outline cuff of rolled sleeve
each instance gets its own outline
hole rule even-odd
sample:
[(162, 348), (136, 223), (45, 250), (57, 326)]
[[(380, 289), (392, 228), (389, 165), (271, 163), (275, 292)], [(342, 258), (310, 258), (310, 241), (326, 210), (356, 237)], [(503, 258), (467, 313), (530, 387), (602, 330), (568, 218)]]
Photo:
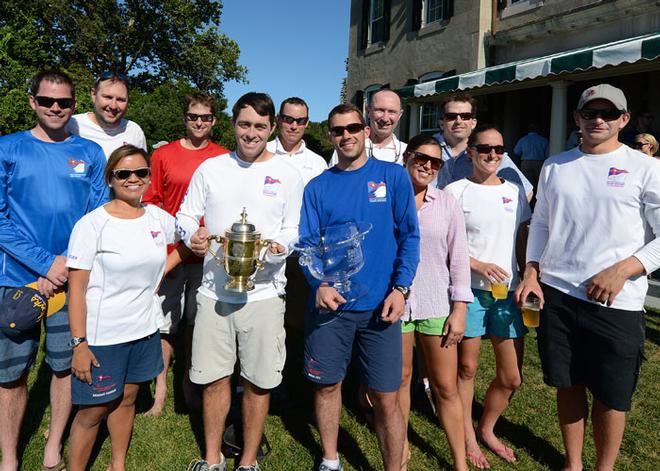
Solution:
[(450, 298), (452, 302), (462, 302), (471, 303), (474, 301), (474, 297), (471, 288), (449, 286), (449, 292)]

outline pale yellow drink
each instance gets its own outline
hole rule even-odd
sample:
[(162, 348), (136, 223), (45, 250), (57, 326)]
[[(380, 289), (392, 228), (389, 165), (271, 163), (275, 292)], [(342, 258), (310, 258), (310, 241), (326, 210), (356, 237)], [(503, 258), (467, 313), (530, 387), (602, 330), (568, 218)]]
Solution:
[(490, 288), (492, 295), (494, 299), (506, 299), (508, 296), (509, 282), (507, 281), (503, 283), (495, 283), (491, 282)]
[(524, 305), (522, 311), (522, 316), (523, 322), (526, 327), (535, 327), (533, 328), (539, 327), (540, 323), (540, 311), (537, 306), (537, 308), (531, 308)]

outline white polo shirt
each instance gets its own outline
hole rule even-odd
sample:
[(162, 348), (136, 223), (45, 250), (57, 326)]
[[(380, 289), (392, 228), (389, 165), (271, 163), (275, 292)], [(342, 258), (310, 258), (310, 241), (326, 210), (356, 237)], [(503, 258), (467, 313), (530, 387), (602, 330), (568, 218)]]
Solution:
[[(372, 142), (369, 138), (365, 139), (365, 147), (369, 156), (383, 161), (396, 163), (403, 166), (403, 155), (407, 147), (407, 143), (400, 141), (393, 133), (392, 139), (388, 144), (382, 147), (378, 146)], [(331, 167), (337, 164), (338, 158), (336, 151), (334, 151), (331, 159), (329, 165)]]
[(275, 154), (288, 158), (288, 162), (297, 168), (301, 173), (305, 185), (313, 178), (317, 176), (329, 167), (323, 157), (307, 148), (304, 140), (301, 140), (299, 149), (292, 154), (285, 150), (278, 136), (272, 141), (268, 142), (267, 146), (267, 150)]

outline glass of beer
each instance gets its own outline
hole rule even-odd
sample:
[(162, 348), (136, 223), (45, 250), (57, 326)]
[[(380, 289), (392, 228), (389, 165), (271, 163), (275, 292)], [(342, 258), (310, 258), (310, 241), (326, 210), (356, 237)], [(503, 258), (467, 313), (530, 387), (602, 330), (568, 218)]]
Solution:
[(508, 293), (511, 280), (508, 276), (505, 280), (497, 282), (490, 282), (490, 290), (492, 295), (494, 299), (499, 300), (508, 298)]
[(523, 303), (522, 308), (522, 316), (523, 322), (526, 327), (539, 327), (540, 323), (540, 301), (538, 297), (531, 292), (527, 297)]

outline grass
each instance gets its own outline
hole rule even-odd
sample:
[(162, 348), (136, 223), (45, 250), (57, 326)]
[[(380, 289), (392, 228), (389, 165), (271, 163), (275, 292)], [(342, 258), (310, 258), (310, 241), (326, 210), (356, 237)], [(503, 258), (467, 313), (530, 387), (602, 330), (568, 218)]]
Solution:
[[(515, 449), (519, 460), (515, 470), (553, 470), (561, 467), (563, 449), (556, 414), (554, 390), (543, 384), (535, 341), (535, 332), (526, 338), (526, 356), (524, 365), (525, 383), (499, 422), (496, 431), (504, 441)], [(263, 471), (313, 470), (321, 453), (319, 437), (312, 420), (311, 389), (300, 373), (302, 350), (300, 338), (291, 338), (285, 380), (289, 389), (291, 406), (274, 409), (268, 419), (267, 432), (273, 451), (262, 464)], [(200, 418), (187, 415), (180, 392), (171, 390), (172, 381), (180, 384), (183, 372), (176, 363), (169, 377), (170, 385), (168, 403), (164, 415), (156, 419), (137, 416), (127, 466), (133, 469), (185, 470), (189, 462), (201, 454), (202, 431)], [(660, 470), (660, 451), (658, 444), (660, 419), (660, 312), (650, 312), (647, 319), (646, 357), (623, 442), (617, 470)], [(345, 389), (345, 407), (342, 413), (339, 442), (346, 470), (382, 469), (376, 438), (360, 418), (355, 405), (354, 383), (348, 380)], [(31, 372), (28, 410), (21, 436), (22, 470), (40, 470), (44, 440), (43, 435), (49, 420), (48, 397), (49, 371), (45, 365)], [(450, 454), (444, 434), (426, 408), (422, 406), (412, 413), (408, 434), (413, 448), (409, 470), (449, 469)], [(485, 390), (494, 370), (492, 348), (484, 341), (475, 395), (475, 417), (480, 413)], [(91, 470), (105, 470), (109, 461), (110, 442), (103, 433), (94, 449)], [(585, 449), (585, 469), (593, 469), (594, 455), (593, 442), (589, 436)], [(488, 453), (493, 471), (512, 468)], [(145, 411), (149, 405), (149, 390), (139, 400), (139, 411)]]

